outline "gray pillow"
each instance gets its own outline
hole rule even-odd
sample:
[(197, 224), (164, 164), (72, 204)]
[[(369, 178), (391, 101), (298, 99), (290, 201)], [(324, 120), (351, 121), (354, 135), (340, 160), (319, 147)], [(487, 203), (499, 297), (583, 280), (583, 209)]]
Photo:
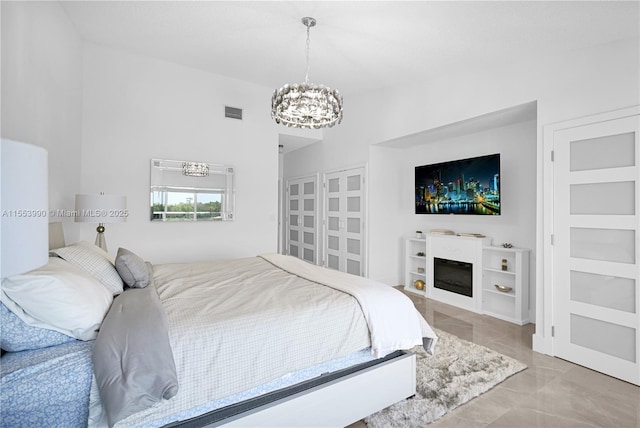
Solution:
[(163, 400), (173, 397), (178, 391), (177, 373), (168, 334), (168, 320), (155, 287), (147, 287), (142, 289), (128, 289), (115, 299), (111, 308), (104, 320), (94, 345), (93, 355), (94, 371), (104, 410), (110, 427), (132, 414), (150, 407)]
[(115, 261), (115, 266), (118, 273), (126, 285), (132, 288), (143, 288), (147, 286), (151, 283), (153, 278), (152, 265), (144, 260), (134, 253), (124, 248), (119, 248), (117, 254)]

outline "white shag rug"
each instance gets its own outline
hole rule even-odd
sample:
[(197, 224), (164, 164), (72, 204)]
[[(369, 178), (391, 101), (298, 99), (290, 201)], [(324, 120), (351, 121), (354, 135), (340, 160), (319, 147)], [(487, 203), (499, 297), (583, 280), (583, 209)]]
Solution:
[(412, 351), (416, 354), (417, 365), (416, 372), (417, 380), (416, 395), (404, 400), (366, 418), (365, 422), (369, 428), (418, 428), (437, 420), (452, 410), (487, 391), (514, 374), (526, 369), (526, 365), (514, 359), (477, 344), (472, 343), (440, 330), (435, 330), (439, 338), (434, 355), (429, 355), (419, 346)]

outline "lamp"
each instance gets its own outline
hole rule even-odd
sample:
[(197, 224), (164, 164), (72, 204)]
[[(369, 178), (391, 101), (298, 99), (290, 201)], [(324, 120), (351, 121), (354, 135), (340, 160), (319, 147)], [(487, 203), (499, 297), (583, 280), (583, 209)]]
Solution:
[(126, 197), (117, 195), (106, 195), (102, 193), (99, 195), (91, 195), (77, 194), (75, 198), (76, 222), (89, 222), (98, 223), (99, 225), (96, 229), (97, 233), (95, 245), (107, 252), (107, 246), (104, 234), (105, 228), (103, 223), (116, 223), (125, 222), (128, 214), (126, 207)]
[(26, 272), (46, 264), (48, 260), (48, 181), (47, 152), (44, 148), (24, 143), (2, 139), (0, 143), (1, 173), (1, 194), (0, 201), (1, 217), (0, 238), (1, 242), (0, 273), (1, 278)]
[(328, 87), (308, 83), (310, 63), (310, 28), (316, 25), (316, 19), (309, 17), (303, 17), (302, 22), (307, 28), (306, 51), (306, 74), (304, 83), (290, 85), (286, 84), (282, 87), (274, 91), (272, 98), (272, 108), (271, 115), (277, 123), (281, 123), (289, 127), (316, 129), (324, 127), (331, 127), (341, 122), (343, 115), (343, 99), (337, 90)]

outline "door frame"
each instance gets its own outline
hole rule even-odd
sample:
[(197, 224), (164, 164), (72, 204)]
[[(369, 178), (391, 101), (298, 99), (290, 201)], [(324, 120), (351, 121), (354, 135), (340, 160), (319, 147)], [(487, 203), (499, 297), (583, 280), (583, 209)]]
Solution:
[(543, 143), (543, 190), (543, 216), (542, 232), (543, 262), (543, 284), (542, 289), (538, 288), (536, 310), (536, 331), (533, 337), (533, 347), (534, 351), (551, 355), (555, 355), (553, 335), (554, 315), (554, 294), (555, 250), (552, 242), (554, 231), (554, 182), (555, 184), (553, 156), (555, 132), (586, 125), (633, 116), (640, 114), (640, 106), (626, 108), (555, 123), (544, 126)]

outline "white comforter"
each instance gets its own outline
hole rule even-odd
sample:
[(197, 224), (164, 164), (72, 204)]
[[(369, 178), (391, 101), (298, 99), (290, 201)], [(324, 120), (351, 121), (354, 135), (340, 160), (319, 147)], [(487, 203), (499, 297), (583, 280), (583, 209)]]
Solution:
[(237, 393), (295, 371), (350, 354), (373, 345), (375, 356), (381, 356), (398, 349), (407, 349), (423, 344), (422, 337), (429, 337), (435, 345), (436, 336), (406, 296), (390, 287), (363, 278), (318, 267), (287, 256), (265, 255), (261, 257), (203, 263), (154, 265), (155, 284), (169, 321), (169, 335), (178, 375), (179, 393), (174, 397), (117, 423), (116, 427), (156, 426), (169, 423), (177, 413), (182, 420), (189, 411), (217, 399)]
[(286, 271), (311, 281), (326, 285), (349, 294), (357, 299), (361, 307), (369, 328), (372, 353), (375, 357), (383, 357), (392, 352), (400, 349), (404, 350), (423, 344), (423, 338), (431, 339), (428, 343), (428, 352), (433, 354), (437, 338), (434, 332), (414, 306), (410, 299), (391, 287), (360, 276), (351, 275), (310, 264), (299, 259), (278, 254), (267, 254), (259, 256)]

